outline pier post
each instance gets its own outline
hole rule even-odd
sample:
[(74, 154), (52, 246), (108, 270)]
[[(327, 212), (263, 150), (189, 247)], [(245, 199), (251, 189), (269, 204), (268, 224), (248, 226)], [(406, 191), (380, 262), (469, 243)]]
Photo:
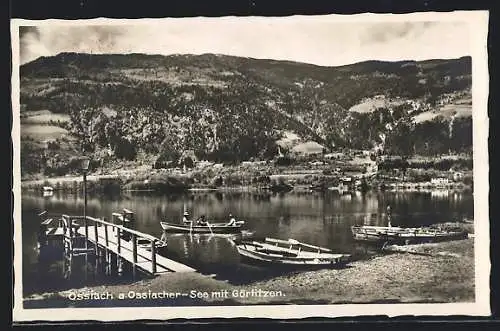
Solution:
[(156, 242), (157, 241), (153, 240), (151, 242), (151, 255), (152, 267), (152, 271), (153, 275), (156, 274), (157, 270), (156, 257)]
[[(108, 251), (109, 243), (108, 232), (108, 228), (107, 224), (104, 224), (105, 243), (106, 252)], [(106, 218), (102, 218), (104, 219), (102, 220), (106, 222)]]
[(100, 251), (98, 246), (96, 245), (95, 261), (93, 262), (95, 263), (94, 270), (94, 276), (97, 276), (99, 273), (100, 261), (100, 257), (101, 251)]
[[(105, 249), (104, 247), (105, 253), (104, 251), (105, 257), (105, 264), (106, 274), (110, 274), (110, 264), (111, 266), (110, 260), (109, 247), (108, 226), (107, 224), (102, 225), (104, 226), (105, 244)], [(106, 221), (106, 219), (104, 216), (103, 221)]]
[(107, 254), (109, 254), (109, 275), (113, 275), (116, 273), (114, 272), (116, 269), (117, 263), (114, 259), (114, 256), (112, 252), (111, 251)]
[(88, 228), (88, 222), (87, 217), (88, 216), (84, 215), (84, 219), (85, 235), (85, 249), (88, 250), (88, 241), (89, 237)]
[(116, 259), (117, 263), (117, 273), (118, 275), (122, 275), (123, 273), (123, 264), (120, 256), (118, 254)]
[(41, 223), (40, 223), (38, 235), (38, 243), (39, 241), (41, 247), (47, 245), (48, 243), (47, 231), (48, 227), (48, 223), (50, 223), (49, 219), (44, 219), (44, 216), (48, 213), (44, 211), (38, 214)]
[(135, 280), (136, 276), (136, 272), (137, 256), (137, 239), (135, 234), (133, 233), (132, 232), (131, 236), (133, 251), (133, 277)]
[(73, 250), (75, 245), (75, 240), (74, 231), (73, 227), (72, 220), (69, 216), (68, 218), (68, 225), (70, 237), (69, 243), (70, 247), (70, 254), (73, 254)]
[(88, 261), (88, 252), (85, 252), (84, 255), (85, 265), (84, 270), (85, 280), (88, 280), (88, 269), (89, 265), (88, 267), (89, 262)]
[(67, 220), (67, 225), (69, 233), (69, 237), (72, 238), (73, 236), (72, 226), (72, 222), (70, 217), (68, 217)]
[(80, 160), (81, 164), (81, 169), (83, 172), (83, 188), (84, 204), (83, 213), (85, 229), (85, 238), (86, 236), (85, 244), (85, 248), (88, 249), (88, 236), (87, 215), (87, 173), (89, 169), (90, 163), (90, 159), (86, 157), (84, 157)]
[(96, 221), (94, 221), (95, 238), (95, 251), (97, 254), (98, 250), (98, 225)]
[(120, 254), (121, 252), (121, 230), (120, 228), (116, 228), (117, 230), (117, 253)]
[(113, 275), (113, 271), (115, 264), (113, 262), (113, 255), (112, 251), (108, 251), (108, 273), (109, 275)]

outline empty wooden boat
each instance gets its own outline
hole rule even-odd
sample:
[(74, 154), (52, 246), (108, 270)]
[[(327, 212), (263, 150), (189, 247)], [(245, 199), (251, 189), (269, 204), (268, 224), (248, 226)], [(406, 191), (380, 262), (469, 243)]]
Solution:
[(285, 240), (270, 238), (266, 238), (261, 241), (242, 241), (236, 245), (239, 254), (242, 259), (252, 263), (267, 265), (295, 267), (342, 267), (350, 261), (350, 254), (337, 254), (326, 248), (306, 244), (293, 239)]
[(411, 228), (397, 227), (371, 226), (352, 226), (351, 229), (353, 237), (356, 240), (376, 242), (385, 242), (405, 244), (415, 243), (436, 242), (443, 241), (464, 239), (468, 237), (467, 231), (458, 228), (454, 229), (441, 229), (438, 227), (415, 227)]

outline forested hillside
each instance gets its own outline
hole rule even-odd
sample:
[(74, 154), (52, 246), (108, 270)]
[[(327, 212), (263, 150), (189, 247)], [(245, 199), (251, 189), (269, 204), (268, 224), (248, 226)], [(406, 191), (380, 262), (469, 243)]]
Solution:
[[(449, 60), (387, 62), (373, 61), (338, 67), (324, 67), (301, 63), (244, 58), (212, 54), (163, 56), (138, 54), (118, 55), (98, 55), (62, 53), (53, 57), (43, 57), (20, 67), (22, 116), (27, 119), (36, 111), (44, 111), (52, 115), (67, 116), (67, 120), (49, 120), (46, 124), (66, 130), (66, 134), (51, 136), (50, 146), (41, 142), (38, 136), (23, 131), (23, 170), (29, 172), (41, 171), (52, 166), (46, 162), (66, 163), (82, 151), (115, 160), (135, 160), (139, 154), (166, 161), (174, 161), (187, 151), (193, 151), (198, 158), (226, 162), (240, 161), (252, 158), (273, 158), (277, 152), (276, 141), (280, 139), (285, 131), (292, 131), (305, 140), (314, 140), (330, 150), (344, 148), (368, 149), (378, 147), (386, 153), (435, 155), (439, 153), (472, 151), (471, 59), (467, 57)], [(31, 160), (41, 151), (41, 156), (35, 161)]]

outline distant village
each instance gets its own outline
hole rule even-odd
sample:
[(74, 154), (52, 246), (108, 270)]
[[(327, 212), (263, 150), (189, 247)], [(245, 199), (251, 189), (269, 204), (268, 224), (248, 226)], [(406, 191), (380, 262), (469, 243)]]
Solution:
[(472, 189), (472, 156), (465, 154), (453, 154), (436, 157), (414, 157), (404, 160), (401, 156), (393, 155), (385, 155), (377, 149), (369, 150), (342, 150), (327, 153), (325, 147), (314, 141), (301, 142), (289, 140), (284, 144), (279, 144), (276, 157), (272, 160), (264, 160), (254, 159), (243, 161), (237, 165), (226, 165), (205, 160), (198, 160), (193, 152), (186, 152), (180, 159), (179, 166), (154, 164), (155, 169), (166, 168), (173, 174), (182, 175), (192, 172), (209, 172), (213, 174), (233, 172), (255, 172), (265, 174), (275, 183), (282, 183), (295, 188), (300, 187), (309, 190), (335, 190), (343, 192), (372, 189), (395, 190), (433, 190), (440, 189), (459, 190)]

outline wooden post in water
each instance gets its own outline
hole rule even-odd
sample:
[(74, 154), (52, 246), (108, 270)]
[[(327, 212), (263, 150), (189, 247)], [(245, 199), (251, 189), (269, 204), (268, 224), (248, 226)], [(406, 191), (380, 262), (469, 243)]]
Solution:
[[(106, 224), (104, 224), (105, 243), (105, 247), (107, 251), (109, 246), (108, 229), (108, 225)], [(103, 220), (106, 221), (105, 217)]]
[(135, 280), (136, 276), (136, 272), (137, 256), (137, 239), (135, 233), (132, 233), (131, 236), (133, 251), (133, 277)]
[[(106, 224), (104, 224), (105, 244), (105, 258), (106, 274), (109, 274), (110, 264), (110, 258), (109, 246), (108, 229), (108, 225)], [(106, 221), (106, 218), (103, 218), (103, 221)]]
[(71, 224), (72, 222), (70, 217), (68, 217), (67, 220), (67, 225), (69, 233), (69, 237), (72, 238), (72, 224)]
[(121, 230), (120, 228), (116, 228), (117, 230), (117, 251), (119, 255), (121, 252)]
[(117, 253), (116, 262), (117, 274), (120, 274), (121, 270), (120, 266), (120, 262), (121, 244), (121, 230), (119, 227), (115, 227), (116, 231), (117, 239)]
[(88, 241), (89, 237), (88, 228), (88, 222), (87, 217), (88, 216), (84, 215), (84, 219), (85, 235), (85, 249), (88, 250)]
[(97, 276), (99, 272), (100, 258), (100, 253), (99, 248), (96, 244), (95, 252), (96, 250), (95, 256), (95, 260), (94, 272), (94, 276)]
[(71, 218), (72, 217), (68, 217), (68, 225), (70, 236), (70, 242), (69, 240), (70, 246), (70, 254), (73, 254), (74, 244), (75, 244), (73, 222)]
[(98, 252), (98, 225), (96, 221), (94, 221), (95, 238), (95, 251), (97, 255)]
[(153, 240), (151, 242), (151, 255), (152, 267), (152, 271), (153, 275), (156, 274), (157, 270), (156, 257), (156, 242), (157, 241)]
[(117, 255), (114, 255), (110, 250), (109, 255), (109, 274), (111, 275), (113, 275), (117, 274), (118, 266), (118, 262), (114, 260), (117, 259)]

